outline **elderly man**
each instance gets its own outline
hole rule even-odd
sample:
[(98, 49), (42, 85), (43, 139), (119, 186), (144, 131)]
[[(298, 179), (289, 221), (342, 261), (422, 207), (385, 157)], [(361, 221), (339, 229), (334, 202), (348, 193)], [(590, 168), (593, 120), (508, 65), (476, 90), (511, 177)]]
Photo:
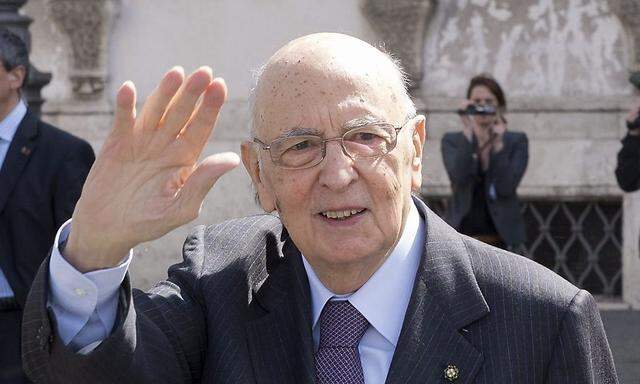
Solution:
[(168, 269), (169, 278), (147, 293), (131, 290), (126, 274), (132, 246), (158, 237), (197, 216), (202, 200), (219, 176), (239, 163), (233, 154), (214, 155), (195, 165), (226, 96), (226, 84), (204, 67), (184, 80), (180, 68), (166, 74), (137, 116), (133, 84), (127, 83), (118, 92), (115, 125), (88, 179), (71, 225), (63, 225), (51, 256), (43, 265), (27, 303), (23, 339), (27, 371), (36, 382), (93, 383), (432, 383), (615, 383), (615, 370), (594, 298), (537, 264), (456, 233), (410, 193), (420, 187), (425, 118), (416, 115), (399, 70), (387, 56), (360, 40), (337, 34), (315, 34), (292, 41), (271, 57), (261, 74), (255, 90), (252, 139), (242, 145), (242, 160), (257, 190), (260, 205), (268, 214), (233, 220), (211, 227), (198, 227), (183, 245), (184, 261)]

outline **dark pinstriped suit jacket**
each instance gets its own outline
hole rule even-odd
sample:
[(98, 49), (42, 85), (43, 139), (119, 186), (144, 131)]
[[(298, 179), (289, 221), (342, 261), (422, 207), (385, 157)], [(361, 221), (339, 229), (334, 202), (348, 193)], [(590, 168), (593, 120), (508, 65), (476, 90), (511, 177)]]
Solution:
[[(76, 383), (314, 383), (314, 369), (309, 286), (299, 253), (276, 217), (263, 215), (229, 221), (214, 227), (198, 227), (184, 244), (184, 262), (170, 267), (168, 280), (159, 284), (148, 293), (131, 290), (128, 281), (123, 284), (119, 318), (113, 334), (88, 356), (76, 355), (61, 344), (45, 306), (47, 291), (48, 262), (44, 263), (35, 281), (26, 306), (23, 330), (23, 355), (26, 371), (35, 382)], [(616, 383), (615, 369), (596, 304), (590, 294), (580, 290), (545, 268), (529, 260), (483, 244), (457, 233), (416, 198), (416, 203), (426, 222), (426, 238), (424, 252), (400, 337), (386, 383), (445, 383), (444, 370), (450, 363), (459, 369), (458, 383)]]

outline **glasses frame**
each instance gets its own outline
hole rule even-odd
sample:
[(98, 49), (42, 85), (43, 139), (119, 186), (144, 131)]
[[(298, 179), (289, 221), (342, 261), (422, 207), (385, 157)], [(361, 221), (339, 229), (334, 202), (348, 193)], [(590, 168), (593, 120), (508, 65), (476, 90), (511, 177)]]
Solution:
[[(352, 156), (348, 151), (344, 143), (344, 137), (352, 132), (365, 126), (355, 127), (345, 132), (340, 136), (321, 140), (322, 148), (322, 155), (319, 159), (301, 167), (291, 167), (280, 164), (271, 151), (273, 143), (284, 138), (278, 138), (267, 144), (255, 137), (252, 140), (253, 143), (259, 145), (262, 150), (268, 151), (272, 162), (278, 167), (284, 169), (306, 169), (311, 168), (321, 163), (326, 158), (326, 153), (327, 143), (331, 141), (339, 141), (343, 153), (348, 157), (353, 160), (357, 158), (366, 158), (373, 159), (381, 157), (391, 152), (396, 148), (398, 136), (400, 132), (410, 121), (414, 119), (417, 115), (413, 115), (408, 117), (402, 125), (394, 125), (390, 123), (380, 122), (371, 124), (391, 126), (395, 131), (395, 136), (393, 141), (390, 145), (390, 149), (386, 153), (370, 156)], [(305, 136), (313, 136), (320, 137), (315, 135), (302, 135)]]

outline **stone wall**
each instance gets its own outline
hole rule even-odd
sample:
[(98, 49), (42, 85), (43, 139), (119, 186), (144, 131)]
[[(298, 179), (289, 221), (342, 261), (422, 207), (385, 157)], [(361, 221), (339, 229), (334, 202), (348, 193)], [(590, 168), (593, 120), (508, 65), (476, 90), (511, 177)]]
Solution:
[[(464, 95), (467, 79), (480, 72), (492, 72), (505, 87), (509, 104), (509, 128), (526, 132), (530, 139), (530, 164), (519, 192), (524, 197), (576, 198), (581, 197), (620, 197), (613, 175), (619, 140), (624, 134), (623, 117), (637, 93), (627, 80), (631, 71), (638, 70), (638, 8), (633, 0), (539, 0), (524, 2), (501, 0), (326, 0), (321, 2), (238, 0), (216, 1), (188, 0), (31, 0), (22, 10), (32, 17), (33, 63), (40, 69), (54, 73), (52, 82), (45, 90), (44, 119), (90, 141), (98, 151), (109, 129), (115, 90), (128, 78), (137, 84), (140, 101), (146, 97), (167, 68), (179, 64), (190, 70), (206, 63), (227, 80), (231, 95), (205, 154), (223, 150), (239, 151), (239, 143), (248, 133), (247, 96), (252, 83), (252, 72), (284, 43), (298, 36), (323, 30), (349, 33), (377, 45), (381, 41), (405, 63), (419, 109), (429, 113), (428, 139), (424, 162), (424, 192), (429, 195), (448, 195), (450, 187), (440, 158), (439, 140), (444, 132), (459, 129), (459, 121), (453, 112)], [(240, 167), (221, 179), (207, 199), (198, 222), (179, 228), (159, 240), (138, 246), (132, 272), (134, 285), (145, 288), (165, 275), (166, 267), (179, 259), (181, 243), (190, 227), (199, 223), (216, 223), (231, 217), (257, 212), (249, 180)], [(638, 238), (630, 208), (640, 212), (640, 205), (629, 197), (625, 201), (625, 238)], [(625, 240), (625, 265), (639, 273), (638, 245)], [(631, 286), (629, 271), (625, 282), (628, 301), (640, 307), (638, 288)], [(93, 16), (85, 20), (80, 12), (69, 12), (69, 3), (91, 11)], [(95, 55), (94, 60), (78, 61), (81, 55)], [(90, 41), (98, 50), (82, 48)]]

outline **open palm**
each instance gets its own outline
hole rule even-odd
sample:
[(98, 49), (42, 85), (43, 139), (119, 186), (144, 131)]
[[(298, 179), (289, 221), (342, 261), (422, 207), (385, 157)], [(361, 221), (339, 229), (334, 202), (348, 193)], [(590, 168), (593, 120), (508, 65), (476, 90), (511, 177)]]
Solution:
[(199, 157), (210, 135), (227, 92), (224, 81), (218, 78), (214, 79), (209, 68), (204, 67), (192, 73), (186, 80), (181, 68), (175, 68), (168, 72), (147, 100), (138, 116), (135, 110), (136, 97), (134, 85), (129, 81), (119, 89), (113, 127), (87, 179), (73, 216), (73, 226), (64, 255), (79, 270), (88, 271), (117, 265), (129, 249), (142, 242), (154, 239), (197, 217), (204, 197), (219, 177), (240, 163), (237, 155), (230, 153), (212, 155), (198, 163)]

